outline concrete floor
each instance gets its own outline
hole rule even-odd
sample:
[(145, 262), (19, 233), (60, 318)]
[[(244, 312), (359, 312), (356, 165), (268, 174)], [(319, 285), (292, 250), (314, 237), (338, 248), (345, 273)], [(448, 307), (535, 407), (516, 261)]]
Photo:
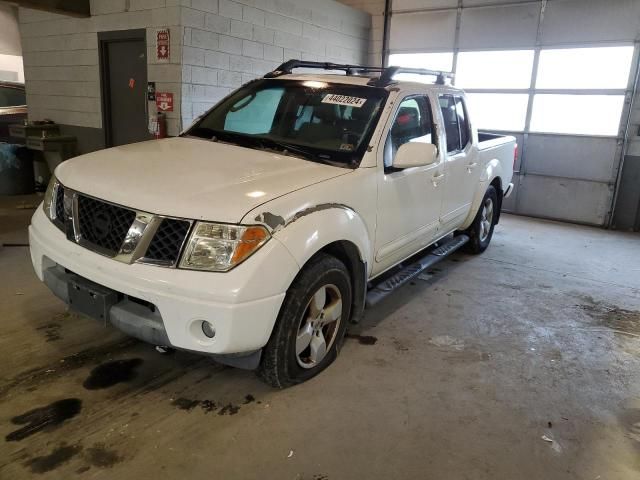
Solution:
[[(336, 363), (315, 380), (289, 390), (275, 391), (261, 384), (252, 373), (218, 366), (206, 359), (182, 353), (162, 357), (151, 348), (68, 312), (32, 274), (27, 247), (6, 247), (0, 251), (0, 353), (0, 478), (69, 478), (77, 472), (81, 478), (359, 479), (640, 479), (640, 236), (505, 215), (489, 249), (481, 257), (458, 254), (382, 303), (351, 333), (376, 337), (374, 345), (350, 338)], [(25, 232), (8, 225), (6, 209), (2, 211), (0, 237), (19, 243)]]

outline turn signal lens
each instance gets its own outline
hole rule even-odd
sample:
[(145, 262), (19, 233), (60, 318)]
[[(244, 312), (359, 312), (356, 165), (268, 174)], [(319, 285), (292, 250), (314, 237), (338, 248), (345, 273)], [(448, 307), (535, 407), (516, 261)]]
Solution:
[(243, 226), (198, 222), (190, 238), (180, 264), (180, 268), (214, 271), (227, 271), (245, 260), (267, 242), (270, 236), (267, 230), (261, 226)]
[(237, 264), (241, 262), (249, 256), (266, 241), (269, 234), (263, 227), (253, 226), (255, 227), (249, 227), (244, 231), (232, 257), (232, 263)]

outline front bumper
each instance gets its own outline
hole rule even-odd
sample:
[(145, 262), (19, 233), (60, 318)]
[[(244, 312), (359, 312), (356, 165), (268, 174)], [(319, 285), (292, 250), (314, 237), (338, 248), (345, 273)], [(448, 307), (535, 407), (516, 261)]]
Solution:
[[(47, 283), (58, 296), (64, 300), (68, 271), (92, 282), (121, 294), (122, 300), (111, 308), (108, 320), (127, 334), (152, 343), (166, 339), (165, 345), (210, 354), (230, 354), (252, 352), (263, 347), (268, 341), (287, 289), (300, 268), (288, 251), (277, 239), (273, 238), (248, 260), (229, 272), (201, 272), (139, 264), (125, 264), (103, 256), (67, 240), (65, 235), (53, 225), (39, 207), (33, 217), (29, 232), (32, 263), (38, 277)], [(212, 339), (205, 336), (201, 329), (202, 320), (213, 324), (216, 334)], [(155, 311), (140, 304), (139, 300), (152, 305)]]

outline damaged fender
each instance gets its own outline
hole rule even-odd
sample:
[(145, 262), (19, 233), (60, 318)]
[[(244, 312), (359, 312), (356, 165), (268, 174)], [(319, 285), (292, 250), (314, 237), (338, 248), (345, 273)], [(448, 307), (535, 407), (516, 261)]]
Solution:
[(289, 251), (301, 268), (312, 256), (328, 244), (338, 241), (349, 241), (357, 247), (362, 261), (371, 266), (372, 240), (363, 221), (357, 213), (347, 206), (339, 204), (321, 204), (303, 209), (286, 217), (275, 212), (263, 212), (254, 217), (254, 221), (262, 223), (271, 229), (273, 237), (279, 240)]

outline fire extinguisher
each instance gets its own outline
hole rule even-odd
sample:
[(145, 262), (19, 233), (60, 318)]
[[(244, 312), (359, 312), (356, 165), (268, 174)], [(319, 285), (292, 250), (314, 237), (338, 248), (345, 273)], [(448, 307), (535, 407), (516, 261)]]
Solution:
[(167, 137), (167, 129), (166, 114), (162, 112), (158, 112), (156, 119), (156, 126), (154, 134), (155, 139), (161, 139)]

